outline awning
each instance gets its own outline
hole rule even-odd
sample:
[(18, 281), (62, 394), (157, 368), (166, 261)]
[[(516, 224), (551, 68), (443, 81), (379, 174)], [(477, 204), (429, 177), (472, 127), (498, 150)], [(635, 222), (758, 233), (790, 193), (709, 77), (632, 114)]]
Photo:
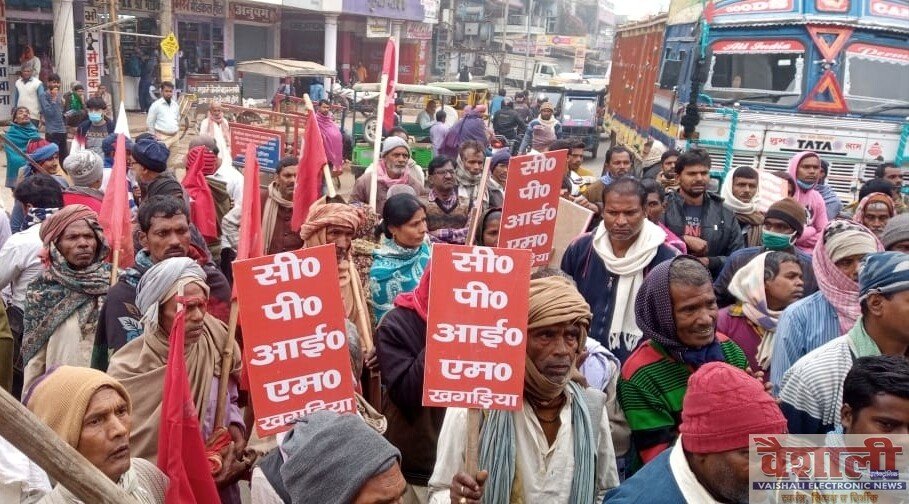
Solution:
[(336, 77), (337, 71), (313, 62), (288, 59), (258, 59), (248, 61), (238, 62), (236, 66), (237, 71), (272, 77), (282, 78), (287, 77)]

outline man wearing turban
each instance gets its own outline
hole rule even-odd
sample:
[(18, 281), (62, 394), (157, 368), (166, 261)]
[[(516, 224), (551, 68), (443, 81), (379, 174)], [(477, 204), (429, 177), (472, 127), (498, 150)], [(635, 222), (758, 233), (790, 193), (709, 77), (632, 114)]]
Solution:
[(46, 269), (27, 287), (24, 311), (24, 331), (21, 357), (24, 365), (24, 390), (48, 369), (57, 365), (89, 366), (101, 306), (108, 292), (112, 266), (104, 261), (109, 251), (96, 213), (85, 205), (70, 205), (55, 213), (44, 222), (39, 233), (44, 247), (40, 254)]
[(586, 388), (577, 381), (580, 376), (575, 364), (584, 346), (591, 317), (590, 308), (569, 280), (559, 275), (531, 280), (525, 368), (523, 408), (516, 412), (492, 410), (485, 416), (480, 433), (479, 474), (468, 474), (462, 470), (466, 449), (468, 410), (460, 408), (448, 408), (439, 439), (438, 456), (430, 483), (430, 503), (454, 502), (500, 504), (515, 502), (565, 502), (578, 503), (601, 502), (607, 490), (619, 485), (609, 420), (604, 412), (606, 397), (598, 390)]

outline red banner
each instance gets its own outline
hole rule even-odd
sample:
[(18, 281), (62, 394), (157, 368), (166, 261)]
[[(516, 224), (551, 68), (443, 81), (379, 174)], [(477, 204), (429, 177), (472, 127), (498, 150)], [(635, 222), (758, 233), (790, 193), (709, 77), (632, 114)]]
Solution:
[(522, 400), (529, 298), (530, 251), (454, 245), (435, 244), (432, 253), (423, 398), (423, 406), (517, 410), (522, 407)]
[(535, 155), (516, 156), (511, 158), (508, 169), (508, 185), (510, 190), (506, 191), (498, 241), (498, 246), (511, 249), (530, 249), (533, 253), (533, 267), (548, 265), (553, 246), (553, 240), (562, 180), (567, 168), (567, 150), (561, 150)]
[(233, 266), (244, 338), (244, 365), (248, 370), (252, 398), (256, 415), (256, 428), (260, 436), (267, 436), (290, 429), (289, 422), (318, 410), (328, 409), (339, 412), (355, 412), (353, 376), (345, 331), (343, 304), (337, 277), (337, 262), (333, 243), (323, 246), (235, 262)]

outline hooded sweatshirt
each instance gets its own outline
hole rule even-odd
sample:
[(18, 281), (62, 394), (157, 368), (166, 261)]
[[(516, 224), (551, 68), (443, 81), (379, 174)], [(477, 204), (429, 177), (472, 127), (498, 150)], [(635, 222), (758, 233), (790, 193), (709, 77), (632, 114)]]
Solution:
[[(817, 183), (805, 191), (796, 181), (794, 198), (805, 207), (808, 213), (808, 222), (802, 234), (796, 242), (796, 246), (809, 253), (812, 251), (818, 239), (828, 222), (824, 198), (816, 189)], [(794, 156), (790, 159), (787, 171), (793, 180), (797, 181), (797, 168), (802, 159), (808, 156), (814, 156), (820, 158), (815, 152), (805, 151)]]

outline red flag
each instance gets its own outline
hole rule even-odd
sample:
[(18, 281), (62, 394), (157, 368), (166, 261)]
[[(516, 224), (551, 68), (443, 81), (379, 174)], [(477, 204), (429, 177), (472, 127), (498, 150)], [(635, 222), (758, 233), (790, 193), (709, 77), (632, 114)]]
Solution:
[(167, 368), (164, 381), (158, 448), (158, 467), (170, 478), (165, 500), (166, 504), (211, 503), (221, 502), (214, 483), (202, 438), (196, 410), (190, 390), (184, 355), (185, 310), (181, 308), (176, 314), (170, 334)]
[(251, 142), (247, 147), (245, 155), (244, 183), (240, 225), (239, 229), (241, 230), (238, 247), (236, 260), (243, 260), (263, 255), (265, 248), (261, 226), (262, 222), (259, 180), (259, 166), (256, 154), (256, 148)]
[(206, 180), (203, 168), (207, 162), (213, 166), (217, 161), (216, 156), (205, 146), (201, 145), (191, 149), (186, 156), (187, 166), (187, 171), (182, 183), (190, 199), (190, 214), (193, 222), (205, 240), (210, 242), (219, 238), (219, 228), (214, 198)]
[[(302, 149), (295, 182), (293, 198), (293, 211), (291, 221), (291, 228), (294, 232), (298, 231), (306, 220), (310, 206), (320, 197), (323, 175), (323, 167), (328, 163), (318, 122), (314, 117), (310, 117), (306, 122)], [(310, 111), (310, 115), (314, 114), (314, 111)]]
[(128, 201), (126, 153), (125, 135), (119, 134), (117, 140), (112, 173), (102, 203), (99, 221), (112, 251), (109, 260), (112, 260), (114, 251), (119, 250), (118, 265), (121, 269), (131, 266), (134, 262), (135, 256), (133, 244)]
[(388, 79), (385, 92), (386, 96), (385, 101), (385, 109), (383, 123), (384, 130), (387, 131), (394, 127), (395, 104), (394, 96), (398, 70), (395, 64), (395, 56), (396, 46), (393, 38), (389, 38), (385, 49), (382, 73), (388, 76)]

